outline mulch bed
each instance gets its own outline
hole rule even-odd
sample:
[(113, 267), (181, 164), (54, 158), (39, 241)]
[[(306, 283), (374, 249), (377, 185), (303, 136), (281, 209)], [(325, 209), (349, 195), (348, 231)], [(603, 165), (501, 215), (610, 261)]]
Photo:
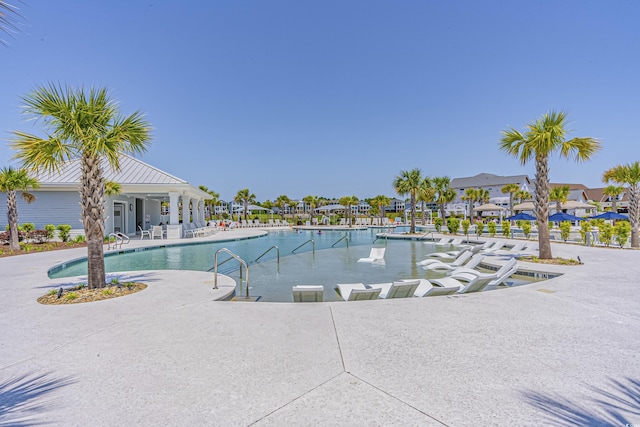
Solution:
[(148, 287), (146, 284), (137, 282), (126, 282), (119, 285), (115, 284), (110, 284), (103, 288), (93, 289), (88, 289), (85, 285), (81, 285), (74, 287), (64, 289), (58, 298), (58, 289), (54, 289), (37, 300), (40, 304), (51, 305), (74, 304), (91, 302), (120, 297), (132, 294), (143, 290)]

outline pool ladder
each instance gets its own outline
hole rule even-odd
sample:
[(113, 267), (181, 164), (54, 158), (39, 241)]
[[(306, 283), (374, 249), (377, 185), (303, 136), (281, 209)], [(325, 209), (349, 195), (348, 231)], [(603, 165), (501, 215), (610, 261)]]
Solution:
[[(107, 243), (108, 243), (107, 250), (121, 248), (123, 244), (130, 244), (130, 238), (126, 235), (120, 232), (109, 233)], [(113, 246), (112, 243), (112, 237), (113, 239)]]
[[(218, 260), (218, 256), (220, 252), (225, 252), (233, 258), (237, 260), (241, 264), (240, 271), (240, 283), (242, 287), (242, 266), (246, 267), (245, 268), (246, 276), (245, 284), (246, 292), (245, 298), (250, 300), (249, 289), (249, 271), (247, 263), (237, 255), (232, 252), (226, 248), (221, 248), (215, 252), (214, 259), (214, 285), (213, 289), (218, 289), (217, 282)], [(230, 259), (228, 259), (222, 262), (224, 263)]]

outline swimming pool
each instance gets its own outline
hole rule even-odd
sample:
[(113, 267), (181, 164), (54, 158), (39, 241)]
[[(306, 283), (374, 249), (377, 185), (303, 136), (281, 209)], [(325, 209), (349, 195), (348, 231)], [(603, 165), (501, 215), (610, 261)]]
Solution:
[[(359, 282), (370, 284), (405, 279), (442, 277), (442, 274), (424, 271), (415, 264), (436, 250), (436, 246), (418, 241), (375, 239), (380, 229), (361, 230), (324, 231), (320, 234), (312, 230), (288, 231), (283, 230), (271, 231), (266, 236), (241, 240), (161, 247), (105, 256), (105, 267), (107, 272), (174, 269), (205, 271), (213, 269), (215, 251), (221, 248), (227, 248), (249, 263), (250, 280), (249, 287), (251, 296), (260, 296), (262, 301), (291, 302), (292, 298), (291, 286), (302, 284), (319, 284), (325, 287), (324, 298), (326, 302), (341, 299), (334, 290), (335, 284)], [(86, 260), (64, 264), (64, 268), (54, 268), (48, 273), (51, 278), (87, 275)], [(222, 264), (229, 256), (223, 252), (219, 254), (219, 272), (234, 278), (238, 284), (236, 292), (244, 294), (244, 285), (239, 276), (238, 262), (234, 260)], [(385, 261), (383, 265), (357, 262), (358, 258), (367, 257), (372, 246), (386, 246)], [(280, 250), (280, 262), (277, 261), (277, 250), (271, 250), (257, 262), (253, 262), (275, 244)], [(348, 247), (344, 237), (348, 235)], [(438, 250), (449, 250), (440, 246)]]

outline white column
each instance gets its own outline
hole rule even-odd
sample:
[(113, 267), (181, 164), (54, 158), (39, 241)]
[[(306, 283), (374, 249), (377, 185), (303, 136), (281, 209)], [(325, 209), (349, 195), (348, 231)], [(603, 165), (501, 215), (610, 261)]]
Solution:
[(198, 219), (200, 223), (204, 223), (205, 219), (205, 213), (204, 204), (204, 200), (199, 200), (198, 203), (198, 209), (199, 217)]
[(175, 192), (169, 192), (169, 196), (170, 200), (169, 205), (170, 216), (169, 223), (175, 225), (179, 224), (179, 212), (178, 205), (179, 197), (179, 193)]
[(182, 218), (183, 224), (191, 223), (190, 222), (190, 208), (189, 210), (190, 198), (187, 196), (182, 196)]

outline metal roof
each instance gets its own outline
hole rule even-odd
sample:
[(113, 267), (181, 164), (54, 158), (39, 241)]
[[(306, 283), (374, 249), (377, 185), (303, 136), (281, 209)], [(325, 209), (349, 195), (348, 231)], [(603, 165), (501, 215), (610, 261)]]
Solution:
[(520, 185), (524, 182), (529, 182), (528, 175), (502, 176), (486, 173), (480, 173), (480, 174), (470, 177), (455, 178), (451, 180), (450, 187), (456, 189), (494, 186), (496, 187), (514, 183)]
[[(187, 182), (147, 164), (140, 160), (125, 154), (121, 153), (119, 158), (120, 162), (120, 169), (116, 171), (112, 169), (105, 158), (102, 162), (105, 180), (116, 182), (122, 185), (135, 184), (188, 184)], [(36, 177), (42, 185), (55, 185), (76, 184), (80, 182), (81, 176), (81, 163), (79, 159), (75, 159), (61, 166), (58, 173), (40, 173)]]

